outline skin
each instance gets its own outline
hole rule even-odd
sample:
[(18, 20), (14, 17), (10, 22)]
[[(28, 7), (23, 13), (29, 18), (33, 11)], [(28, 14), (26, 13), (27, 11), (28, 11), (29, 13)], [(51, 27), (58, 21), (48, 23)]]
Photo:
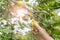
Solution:
[[(40, 26), (37, 21), (34, 21), (34, 23), (36, 27), (37, 28), (32, 30), (33, 35), (37, 37), (38, 39), (39, 40), (54, 40), (46, 31), (44, 28), (40, 27)], [(40, 32), (37, 32), (38, 31)]]

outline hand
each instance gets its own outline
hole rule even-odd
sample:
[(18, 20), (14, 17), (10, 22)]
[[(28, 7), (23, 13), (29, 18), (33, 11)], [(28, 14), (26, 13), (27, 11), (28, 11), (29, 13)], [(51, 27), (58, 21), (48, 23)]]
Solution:
[(36, 29), (35, 27), (32, 31), (33, 35), (34, 35), (40, 40), (54, 40), (46, 31), (45, 29), (40, 26), (39, 25), (37, 21), (34, 21), (34, 23), (36, 27)]
[(45, 32), (45, 29), (40, 26), (37, 21), (33, 20), (35, 21), (33, 21), (35, 26), (37, 30), (44, 30)]
[(32, 30), (32, 34), (39, 40), (44, 40), (40, 34), (38, 33), (37, 29), (33, 29), (35, 30)]
[[(35, 28), (33, 28), (32, 33), (37, 39), (38, 37), (38, 40), (44, 40), (40, 33), (39, 34), (39, 29), (40, 27), (37, 21), (33, 20), (35, 21), (33, 21), (35, 26), (37, 27)], [(41, 29), (43, 29), (42, 27)]]

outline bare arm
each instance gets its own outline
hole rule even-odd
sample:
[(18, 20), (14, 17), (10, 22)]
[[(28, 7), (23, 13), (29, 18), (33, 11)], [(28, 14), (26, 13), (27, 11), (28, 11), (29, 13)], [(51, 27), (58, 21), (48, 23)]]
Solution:
[(39, 31), (39, 36), (40, 34), (39, 38), (40, 37), (39, 39), (42, 40), (40, 39), (47, 40), (55, 40), (50, 36), (49, 35), (44, 28), (40, 27), (38, 23), (39, 22), (34, 21), (34, 23), (36, 27)]

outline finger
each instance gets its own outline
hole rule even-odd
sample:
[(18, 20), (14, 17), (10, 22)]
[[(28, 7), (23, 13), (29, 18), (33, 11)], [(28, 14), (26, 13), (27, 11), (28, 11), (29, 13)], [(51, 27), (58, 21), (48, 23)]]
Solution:
[(32, 34), (36, 36), (38, 34), (34, 31), (32, 31)]
[(42, 40), (44, 39), (40, 36), (42, 35), (40, 35), (33, 31), (34, 32), (32, 32), (34, 36), (38, 38), (38, 40)]
[(34, 20), (34, 24), (38, 24), (38, 22)]
[(36, 28), (34, 29), (33, 30), (33, 31), (38, 32), (40, 31)]

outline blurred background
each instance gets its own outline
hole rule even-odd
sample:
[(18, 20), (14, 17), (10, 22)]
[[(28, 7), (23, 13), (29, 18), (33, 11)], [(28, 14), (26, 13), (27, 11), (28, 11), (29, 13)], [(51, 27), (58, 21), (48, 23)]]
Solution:
[[(52, 38), (54, 38), (54, 40), (60, 40), (60, 0), (0, 0), (0, 40), (39, 40), (31, 33), (31, 30), (32, 29), (29, 24), (32, 19), (37, 20), (39, 22), (39, 25), (46, 29), (47, 32), (48, 32), (49, 35), (51, 36)], [(19, 24), (22, 23), (25, 20), (21, 21), (22, 19), (21, 18), (19, 19), (20, 16), (19, 15), (22, 15), (23, 16), (24, 14), (23, 13), (27, 13), (27, 14), (30, 14), (31, 16), (27, 17), (28, 20), (25, 22), (25, 24)], [(22, 10), (22, 12), (20, 13), (20, 11), (18, 11), (18, 15), (16, 12), (17, 9)], [(19, 13), (20, 13), (20, 14)], [(21, 13), (22, 13), (22, 14)], [(33, 16), (32, 15), (33, 15)], [(30, 19), (29, 19), (30, 18)]]

